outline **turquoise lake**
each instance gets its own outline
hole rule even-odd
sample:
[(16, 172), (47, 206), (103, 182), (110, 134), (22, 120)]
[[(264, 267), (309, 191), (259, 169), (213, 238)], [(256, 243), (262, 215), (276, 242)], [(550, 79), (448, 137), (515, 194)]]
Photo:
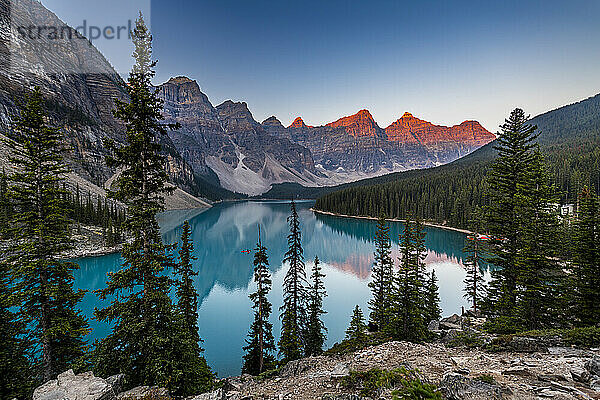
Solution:
[[(257, 225), (261, 226), (263, 244), (267, 247), (273, 279), (273, 288), (269, 296), (274, 312), (271, 318), (277, 340), (279, 335), (280, 325), (278, 310), (281, 304), (281, 287), (286, 268), (282, 261), (287, 245), (289, 202), (252, 202), (244, 202), (219, 204), (203, 212), (195, 210), (166, 212), (159, 217), (165, 243), (178, 243), (181, 233), (181, 226), (185, 220), (189, 220), (193, 233), (196, 259), (194, 265), (199, 274), (194, 280), (199, 296), (199, 328), (205, 350), (204, 354), (209, 364), (219, 376), (239, 375), (241, 367), (242, 348), (251, 320), (251, 303), (247, 295), (254, 290), (252, 262), (253, 254), (246, 254), (241, 250), (254, 249), (257, 239)], [(328, 332), (327, 347), (343, 338), (353, 308), (357, 303), (368, 316), (367, 302), (370, 296), (368, 286), (373, 261), (375, 221), (319, 215), (309, 211), (314, 202), (299, 202), (298, 207), (301, 223), (303, 248), (308, 273), (316, 254), (322, 262), (328, 296), (323, 304), (328, 313), (323, 316)], [(439, 279), (441, 304), (444, 316), (459, 313), (462, 306), (468, 306), (462, 291), (465, 274), (463, 264), (466, 235), (458, 232), (427, 227), (426, 245), (428, 250), (426, 261), (429, 270), (434, 269)], [(76, 272), (75, 285), (89, 291), (80, 306), (83, 312), (90, 320), (91, 327), (90, 342), (107, 334), (111, 327), (93, 319), (93, 309), (103, 305), (92, 291), (104, 287), (107, 273), (119, 269), (121, 260), (118, 254), (104, 256), (79, 259), (80, 270)], [(394, 258), (398, 257), (397, 242), (403, 224), (391, 222), (391, 232), (394, 244)]]

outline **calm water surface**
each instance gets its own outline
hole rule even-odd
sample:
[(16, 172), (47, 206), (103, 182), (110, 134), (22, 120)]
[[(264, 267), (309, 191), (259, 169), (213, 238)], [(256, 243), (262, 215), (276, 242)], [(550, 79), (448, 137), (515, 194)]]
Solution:
[[(180, 239), (182, 222), (189, 219), (192, 229), (196, 260), (194, 266), (199, 275), (195, 277), (195, 285), (200, 297), (199, 327), (206, 359), (219, 376), (236, 375), (240, 373), (242, 348), (252, 317), (248, 294), (255, 290), (252, 266), (253, 254), (243, 254), (241, 250), (254, 249), (257, 239), (257, 225), (261, 224), (263, 244), (267, 246), (274, 287), (269, 297), (275, 311), (271, 318), (277, 340), (281, 327), (277, 311), (281, 304), (281, 287), (286, 268), (282, 261), (287, 245), (289, 202), (242, 202), (218, 205), (204, 212), (192, 211), (173, 211), (162, 214), (159, 219), (165, 243), (176, 243)], [(370, 294), (367, 284), (369, 280), (373, 261), (375, 221), (350, 219), (315, 214), (309, 210), (313, 202), (299, 202), (298, 207), (301, 222), (302, 240), (308, 271), (316, 254), (323, 264), (327, 294), (324, 304), (325, 310), (324, 321), (328, 329), (328, 347), (343, 338), (353, 307), (357, 304), (368, 314), (367, 304)], [(426, 228), (427, 264), (429, 270), (434, 269), (439, 279), (441, 304), (445, 316), (459, 311), (467, 303), (463, 298), (462, 288), (465, 272), (462, 263), (466, 237), (461, 233), (434, 228)], [(103, 305), (91, 291), (104, 287), (107, 273), (119, 269), (121, 261), (119, 254), (77, 260), (82, 268), (76, 274), (75, 285), (89, 291), (81, 305), (82, 312), (89, 318), (93, 330), (89, 341), (103, 337), (109, 332), (110, 327), (93, 319), (93, 309)], [(391, 233), (394, 240), (394, 258), (398, 257), (397, 244), (402, 223), (391, 223)]]

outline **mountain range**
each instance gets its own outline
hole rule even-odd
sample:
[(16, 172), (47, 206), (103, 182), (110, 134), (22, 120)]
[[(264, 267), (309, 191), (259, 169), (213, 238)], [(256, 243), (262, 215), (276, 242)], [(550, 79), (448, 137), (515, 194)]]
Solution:
[[(158, 95), (164, 100), (164, 115), (167, 122), (179, 122), (182, 128), (161, 138), (172, 183), (193, 196), (216, 199), (237, 197), (236, 193), (247, 195), (259, 195), (268, 191), (273, 184), (294, 183), (309, 187), (335, 185), (404, 170), (432, 167), (453, 161), (494, 140), (495, 136), (475, 121), (466, 121), (451, 127), (435, 125), (406, 113), (385, 129), (378, 126), (368, 109), (321, 126), (308, 126), (299, 117), (287, 128), (274, 116), (260, 123), (255, 120), (246, 103), (229, 100), (214, 107), (196, 82), (186, 77), (177, 77), (157, 86)], [(5, 59), (10, 58), (10, 67), (0, 69), (0, 130), (10, 132), (10, 121), (18, 112), (18, 104), (30, 87), (39, 86), (42, 90), (51, 123), (62, 128), (69, 150), (67, 159), (76, 175), (102, 189), (116, 174), (104, 162), (106, 140), (124, 142), (124, 126), (113, 115), (116, 100), (127, 101), (126, 84), (100, 52), (88, 40), (68, 40), (51, 51), (32, 51), (40, 48), (40, 43), (32, 43), (29, 37), (16, 34), (14, 26), (63, 26), (61, 20), (36, 0), (11, 1), (10, 22), (0, 17), (0, 30), (3, 36), (12, 38)], [(7, 0), (0, 0), (0, 12), (7, 12)], [(43, 45), (52, 46), (50, 38)]]
[(245, 102), (226, 101), (215, 108), (196, 82), (186, 77), (176, 77), (159, 86), (159, 94), (165, 101), (165, 114), (167, 122), (179, 122), (182, 128), (169, 134), (180, 154), (199, 173), (215, 173), (223, 187), (232, 191), (253, 195), (264, 193), (275, 183), (293, 182), (308, 186), (332, 185), (402, 170), (431, 167), (452, 161), (465, 155), (496, 138), (474, 120), (450, 127), (440, 126), (418, 119), (407, 113), (387, 128), (380, 128), (368, 110), (361, 110), (357, 113), (322, 126), (309, 126), (299, 117), (287, 128), (274, 115), (260, 123), (256, 121)]

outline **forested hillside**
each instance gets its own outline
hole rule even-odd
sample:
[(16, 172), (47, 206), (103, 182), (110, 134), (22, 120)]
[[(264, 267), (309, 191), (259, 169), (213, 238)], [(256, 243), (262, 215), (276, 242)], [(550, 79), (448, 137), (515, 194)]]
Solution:
[[(468, 227), (474, 209), (487, 203), (483, 193), (487, 184), (485, 178), (487, 170), (496, 153), (493, 148), (494, 143), (490, 143), (466, 157), (447, 165), (420, 171), (412, 171), (384, 176), (368, 181), (367, 185), (350, 186), (324, 195), (317, 200), (315, 207), (320, 210), (344, 214), (378, 216), (381, 212), (392, 218), (403, 218), (410, 214), (423, 219), (444, 223), (456, 227)], [(562, 203), (574, 203), (578, 193), (585, 184), (598, 192), (600, 179), (600, 94), (582, 101), (533, 117), (528, 123), (538, 126), (539, 137), (538, 142), (547, 162)]]

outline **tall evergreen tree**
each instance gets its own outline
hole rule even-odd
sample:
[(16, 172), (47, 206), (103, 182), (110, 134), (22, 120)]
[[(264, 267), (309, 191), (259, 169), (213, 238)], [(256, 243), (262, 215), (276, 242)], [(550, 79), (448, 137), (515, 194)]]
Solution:
[(535, 132), (537, 127), (527, 124), (528, 119), (523, 110), (516, 108), (502, 126), (494, 148), (498, 151), (498, 157), (493, 164), (488, 177), (489, 187), (487, 194), (489, 205), (486, 210), (487, 228), (492, 237), (489, 262), (499, 268), (492, 272), (492, 279), (489, 285), (487, 298), (483, 305), (490, 320), (490, 327), (499, 332), (511, 332), (515, 330), (515, 320), (517, 300), (517, 285), (519, 270), (517, 257), (521, 249), (521, 232), (517, 215), (517, 200), (527, 188), (528, 173), (533, 157), (534, 140), (538, 136)]
[(349, 326), (345, 333), (345, 340), (350, 342), (354, 346), (358, 347), (364, 345), (366, 341), (367, 332), (367, 328), (362, 311), (357, 304), (353, 311), (353, 312)]
[(574, 228), (574, 247), (572, 263), (572, 277), (568, 283), (572, 294), (571, 299), (571, 306), (575, 319), (575, 324), (579, 326), (588, 326), (600, 323), (600, 205), (597, 196), (585, 186), (579, 195), (578, 213)]
[(425, 312), (425, 316), (424, 320), (427, 324), (432, 321), (438, 321), (441, 317), (441, 313), (442, 311), (439, 304), (440, 302), (438, 281), (434, 270), (432, 270), (427, 279), (425, 286)]
[(188, 221), (186, 220), (183, 225), (181, 239), (181, 248), (179, 252), (179, 261), (174, 267), (174, 271), (177, 276), (177, 288), (176, 292), (178, 301), (178, 308), (183, 320), (184, 328), (187, 332), (187, 335), (197, 343), (201, 341), (198, 331), (198, 296), (193, 284), (193, 277), (199, 275), (193, 268), (192, 261), (196, 259), (193, 255), (193, 244), (191, 240), (191, 229)]
[(295, 202), (291, 201), (291, 214), (288, 218), (288, 223), (290, 227), (290, 233), (288, 236), (288, 250), (284, 257), (284, 262), (289, 263), (289, 268), (284, 279), (283, 290), (283, 305), (280, 307), (282, 323), (282, 329), (279, 344), (280, 351), (285, 361), (291, 361), (302, 357), (305, 341), (305, 332), (307, 320), (306, 306), (307, 300), (307, 283), (303, 252), (301, 244), (301, 235), (299, 219)]
[(423, 341), (427, 336), (425, 298), (425, 269), (424, 262), (425, 252), (423, 227), (421, 223), (407, 220), (403, 232), (400, 236), (400, 267), (395, 279), (394, 291), (393, 312), (392, 320), (388, 329), (389, 333), (396, 339), (417, 342)]
[(31, 345), (27, 339), (26, 323), (20, 314), (16, 311), (18, 306), (18, 300), (11, 283), (9, 266), (5, 262), (0, 262), (0, 399), (30, 398), (34, 384), (29, 351)]
[(466, 276), (464, 280), (465, 287), (464, 290), (464, 297), (468, 299), (474, 312), (478, 312), (480, 303), (485, 294), (483, 275), (481, 271), (481, 266), (484, 261), (484, 245), (479, 235), (478, 229), (476, 229), (474, 233), (467, 238), (467, 243), (463, 250), (466, 254), (466, 258), (464, 264), (466, 271)]
[(9, 192), (8, 179), (6, 174), (4, 170), (0, 174), (0, 239), (8, 233), (8, 227), (10, 219), (12, 215), (12, 207)]
[(199, 274), (193, 270), (192, 261), (196, 259), (193, 255), (194, 246), (191, 240), (191, 229), (188, 221), (185, 221), (182, 228), (181, 243), (181, 248), (179, 252), (179, 262), (174, 265), (174, 272), (177, 278), (176, 283), (177, 309), (181, 325), (179, 347), (175, 352), (181, 354), (176, 360), (180, 363), (176, 368), (178, 381), (174, 386), (178, 388), (180, 393), (193, 394), (209, 390), (212, 386), (214, 377), (204, 358), (201, 354), (203, 350), (200, 345), (202, 341), (199, 335), (198, 318), (198, 295), (193, 283), (193, 277)]
[(377, 325), (380, 330), (385, 329), (389, 322), (389, 314), (392, 301), (393, 273), (393, 261), (391, 255), (391, 242), (389, 232), (389, 227), (384, 216), (380, 216), (378, 220), (375, 235), (375, 243), (376, 249), (374, 255), (374, 263), (372, 271), (372, 280), (368, 284), (371, 289), (372, 297), (369, 301), (370, 315), (370, 320)]
[(308, 310), (308, 323), (306, 335), (305, 354), (307, 356), (320, 355), (323, 351), (323, 347), (325, 343), (327, 329), (320, 317), (327, 312), (323, 310), (323, 299), (327, 296), (323, 280), (325, 276), (322, 271), (318, 257), (316, 256), (312, 268)]
[(106, 308), (96, 310), (95, 314), (98, 319), (113, 324), (112, 332), (97, 345), (95, 355), (96, 371), (102, 375), (125, 373), (127, 386), (148, 385), (158, 385), (168, 388), (173, 394), (184, 395), (189, 387), (182, 376), (186, 372), (180, 360), (196, 359), (195, 348), (186, 337), (182, 341), (180, 318), (169, 296), (174, 282), (163, 272), (174, 263), (161, 239), (156, 214), (164, 208), (164, 194), (170, 191), (166, 185), (165, 157), (160, 154), (160, 136), (166, 134), (167, 129), (176, 127), (162, 123), (162, 103), (151, 83), (155, 62), (150, 62), (152, 38), (140, 14), (132, 36), (135, 48), (134, 56), (136, 61), (128, 80), (129, 103), (117, 102), (116, 117), (126, 124), (126, 143), (120, 147), (108, 142), (112, 155), (106, 159), (109, 165), (122, 171), (116, 181), (116, 187), (108, 195), (128, 206), (124, 227), (132, 239), (124, 244), (122, 254), (124, 261), (119, 271), (109, 274), (106, 288), (98, 291), (101, 300), (117, 296)]
[(76, 263), (62, 261), (62, 256), (71, 246), (67, 204), (63, 201), (64, 193), (61, 187), (64, 174), (68, 171), (62, 157), (61, 135), (58, 130), (47, 125), (42, 96), (39, 88), (35, 88), (22, 107), (20, 116), (15, 119), (13, 139), (7, 143), (13, 151), (10, 161), (17, 171), (9, 177), (10, 184), (10, 197), (17, 212), (12, 218), (10, 234), (14, 240), (7, 252), (7, 258), (15, 278), (15, 290), (20, 296), (20, 307), (27, 324), (34, 348), (31, 353), (36, 359), (40, 380), (45, 381), (70, 368), (74, 368), (87, 349), (84, 337), (88, 331), (88, 324), (76, 307), (84, 295), (83, 290), (73, 290), (73, 273), (78, 267)]
[(242, 373), (247, 373), (256, 376), (265, 371), (273, 368), (275, 360), (274, 356), (275, 348), (272, 326), (269, 319), (272, 310), (272, 306), (267, 297), (272, 285), (270, 273), (268, 267), (269, 265), (266, 247), (262, 245), (260, 237), (260, 227), (259, 229), (259, 237), (254, 257), (254, 280), (257, 286), (256, 292), (250, 294), (249, 297), (253, 303), (254, 315), (254, 320), (250, 328), (246, 342), (247, 345), (243, 348), (246, 352), (243, 357), (244, 361), (242, 369)]
[(558, 301), (560, 294), (558, 290), (562, 272), (557, 263), (557, 246), (558, 218), (557, 211), (552, 206), (556, 201), (553, 188), (550, 184), (543, 158), (538, 149), (534, 150), (524, 182), (518, 184), (524, 188), (519, 187), (515, 201), (516, 205), (517, 221), (520, 233), (519, 250), (515, 259), (517, 267), (517, 299), (515, 321), (519, 330), (530, 330), (555, 327), (558, 321), (557, 314), (561, 307)]

